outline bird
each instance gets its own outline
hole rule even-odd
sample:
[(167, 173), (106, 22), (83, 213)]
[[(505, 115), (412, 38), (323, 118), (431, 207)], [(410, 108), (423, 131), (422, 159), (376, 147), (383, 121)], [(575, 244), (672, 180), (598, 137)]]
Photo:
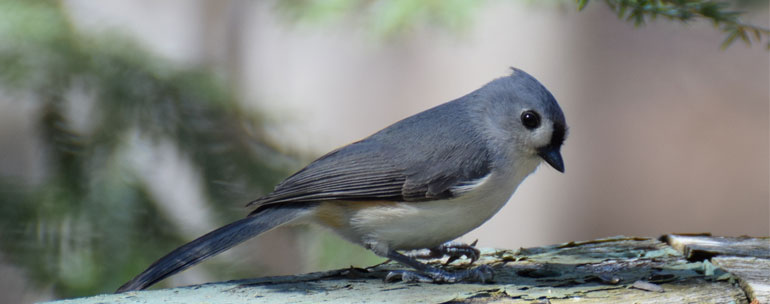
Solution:
[(141, 290), (255, 236), (280, 226), (298, 224), (314, 224), (329, 228), (348, 241), (363, 246), (378, 255), (400, 263), (414, 269), (389, 272), (385, 279), (441, 283), (470, 282), (490, 282), (494, 276), (492, 269), (484, 265), (464, 270), (453, 271), (429, 265), (404, 252), (429, 248), (431, 256), (448, 256), (453, 260), (464, 255), (474, 261), (480, 253), (475, 247), (451, 241), (481, 225), (499, 211), (511, 197), (521, 182), (543, 162), (563, 173), (564, 164), (561, 152), (568, 131), (564, 114), (553, 95), (534, 77), (517, 68), (511, 68), (510, 74), (493, 80), (468, 94), (401, 120), (365, 138), (329, 152), (279, 183), (272, 192), (247, 204), (253, 209), (246, 217), (212, 231), (174, 250), (153, 263), (144, 271), (120, 287), (117, 292)]

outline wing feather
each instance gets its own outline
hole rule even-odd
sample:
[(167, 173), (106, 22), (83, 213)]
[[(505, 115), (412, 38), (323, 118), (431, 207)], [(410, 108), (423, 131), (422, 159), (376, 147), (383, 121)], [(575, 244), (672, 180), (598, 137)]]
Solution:
[[(474, 132), (474, 128), (458, 119), (445, 119), (462, 114), (459, 104), (448, 103), (404, 120), (369, 137), (326, 154), (277, 185), (273, 192), (248, 204), (258, 206), (252, 215), (267, 205), (300, 202), (312, 202), (334, 200), (348, 200), (424, 201), (451, 198), (463, 192), (452, 193), (451, 188), (489, 175), (491, 160), (482, 135)], [(414, 134), (415, 130), (434, 130), (429, 134)]]

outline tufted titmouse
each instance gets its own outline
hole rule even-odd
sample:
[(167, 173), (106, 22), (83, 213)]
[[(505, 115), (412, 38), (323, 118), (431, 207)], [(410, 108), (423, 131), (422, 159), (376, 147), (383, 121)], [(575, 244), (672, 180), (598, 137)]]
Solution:
[(245, 218), (222, 227), (176, 249), (154, 263), (146, 270), (119, 288), (118, 292), (142, 289), (257, 235), (282, 225), (301, 223), (315, 223), (329, 228), (351, 242), (362, 245), (379, 255), (402, 263), (418, 271), (391, 272), (387, 278), (434, 282), (489, 281), (493, 274), (490, 268), (482, 266), (468, 270), (453, 272), (425, 264), (397, 251), (429, 248), (433, 256), (449, 255), (451, 260), (464, 255), (475, 261), (479, 252), (471, 246), (447, 243), (477, 227), (494, 215), (509, 199), (522, 180), (534, 171), (543, 159), (558, 171), (565, 171), (560, 150), (566, 135), (566, 123), (563, 113), (551, 93), (533, 77), (519, 69), (513, 69), (512, 75), (495, 80), (467, 95), (404, 119), (366, 138), (328, 153), (277, 185), (273, 192), (250, 203), (256, 209)]

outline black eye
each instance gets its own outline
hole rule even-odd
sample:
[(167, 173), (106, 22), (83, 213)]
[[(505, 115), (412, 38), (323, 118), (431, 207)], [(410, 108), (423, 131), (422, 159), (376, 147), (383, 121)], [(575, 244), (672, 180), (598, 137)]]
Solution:
[(521, 120), (523, 125), (528, 129), (532, 129), (536, 128), (540, 126), (540, 117), (536, 112), (532, 111), (526, 111), (521, 114)]

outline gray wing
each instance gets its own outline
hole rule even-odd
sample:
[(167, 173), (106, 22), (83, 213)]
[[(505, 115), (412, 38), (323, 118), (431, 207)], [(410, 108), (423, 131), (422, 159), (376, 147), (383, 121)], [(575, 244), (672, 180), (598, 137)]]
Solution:
[[(443, 110), (439, 107), (406, 119), (368, 138), (333, 151), (313, 162), (278, 185), (273, 192), (251, 203), (260, 206), (255, 213), (263, 206), (282, 203), (343, 200), (425, 201), (455, 197), (451, 188), (470, 183), (489, 174), (490, 161), (487, 149), (480, 136), (473, 136), (471, 128), (441, 116)], [(432, 130), (425, 134), (413, 134), (415, 130)]]
[[(320, 158), (279, 184), (272, 193), (251, 203), (261, 206), (280, 203), (299, 202), (311, 202), (333, 200), (352, 200), (421, 201), (450, 198), (454, 196), (451, 189), (456, 186), (462, 185), (483, 177), (489, 173), (488, 158), (481, 148), (471, 154), (463, 154), (457, 149), (447, 149), (441, 153), (433, 153), (433, 157), (441, 159), (444, 165), (440, 166), (430, 166), (431, 159), (409, 163), (400, 162), (396, 151), (390, 151), (386, 148), (372, 148), (378, 143), (363, 143), (359, 142), (332, 152)], [(459, 159), (460, 155), (471, 156), (472, 161)]]

